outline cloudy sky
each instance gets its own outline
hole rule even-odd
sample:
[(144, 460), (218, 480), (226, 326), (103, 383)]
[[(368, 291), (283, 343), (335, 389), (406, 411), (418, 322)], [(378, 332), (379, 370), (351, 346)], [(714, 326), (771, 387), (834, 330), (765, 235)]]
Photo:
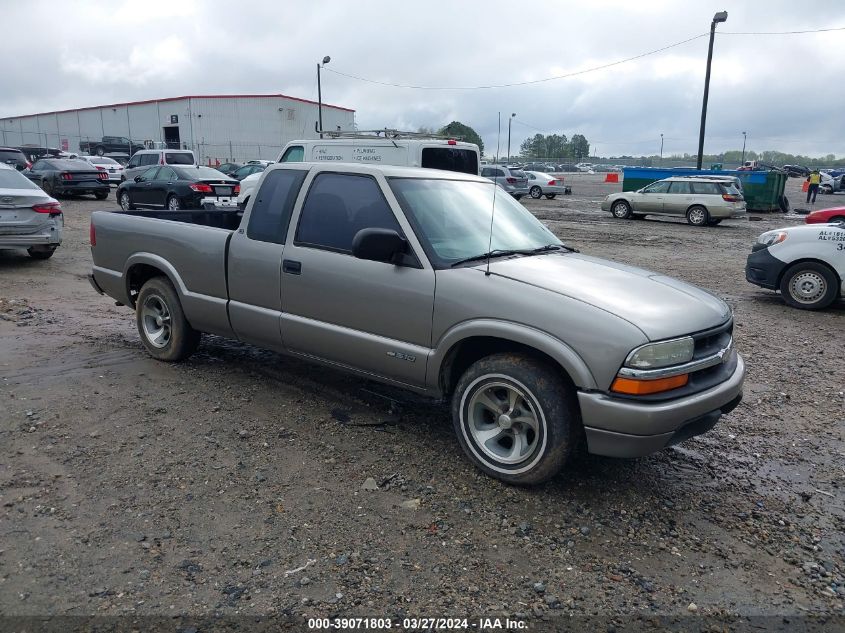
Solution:
[[(498, 112), (502, 113), (501, 155), (505, 153), (508, 114), (515, 112), (511, 144), (514, 154), (524, 138), (539, 133), (584, 134), (600, 155), (657, 154), (664, 133), (664, 155), (696, 151), (708, 40), (706, 36), (636, 60), (560, 79), (536, 81), (600, 67), (706, 34), (715, 11), (728, 10), (729, 20), (717, 28), (705, 149), (708, 153), (741, 148), (743, 130), (747, 131), (749, 150), (773, 149), (814, 155), (845, 154), (843, 127), (845, 30), (791, 35), (742, 35), (737, 33), (845, 28), (845, 2), (835, 0), (708, 1), (617, 0), (561, 1), (343, 1), (299, 0), (238, 2), (209, 0), (79, 1), (55, 2), (3, 0), (5, 65), (0, 76), (0, 117), (116, 102), (193, 94), (278, 92), (316, 100), (316, 62), (328, 54), (333, 59), (323, 72), (323, 101), (356, 109), (359, 129), (439, 127), (455, 119), (474, 127), (484, 138), (486, 154), (496, 153)], [(419, 89), (388, 86), (372, 82), (447, 89)], [(522, 86), (479, 88), (535, 81)]]

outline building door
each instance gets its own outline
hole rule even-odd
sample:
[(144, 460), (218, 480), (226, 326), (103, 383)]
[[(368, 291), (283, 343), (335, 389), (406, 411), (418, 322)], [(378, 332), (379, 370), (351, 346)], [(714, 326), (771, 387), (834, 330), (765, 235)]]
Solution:
[(181, 144), (179, 130), (179, 126), (164, 126), (163, 129), (165, 142), (168, 149), (181, 149)]

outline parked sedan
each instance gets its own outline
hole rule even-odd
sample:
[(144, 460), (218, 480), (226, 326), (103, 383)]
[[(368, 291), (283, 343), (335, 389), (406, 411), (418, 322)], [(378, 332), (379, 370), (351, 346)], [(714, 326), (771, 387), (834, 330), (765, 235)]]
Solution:
[(124, 171), (124, 167), (118, 162), (111, 158), (103, 156), (80, 156), (79, 158), (91, 164), (99, 171), (105, 171), (108, 175), (108, 181), (112, 184), (118, 185), (121, 182)]
[(103, 200), (108, 196), (110, 189), (107, 172), (98, 170), (92, 165), (84, 160), (74, 159), (39, 159), (32, 165), (31, 169), (23, 172), (28, 178), (37, 184), (50, 196), (93, 194), (99, 200)]
[(239, 181), (253, 174), (261, 173), (266, 169), (267, 165), (259, 163), (250, 163), (242, 166), (229, 175)]
[(63, 228), (63, 217), (60, 204), (25, 176), (12, 167), (0, 163), (0, 249), (26, 249), (30, 256), (36, 259), (49, 259), (61, 243)]
[(528, 193), (528, 179), (525, 172), (516, 169), (512, 167), (508, 167), (490, 165), (481, 167), (481, 176), (487, 178), (499, 185), (512, 196), (518, 200)]
[(714, 226), (727, 218), (746, 217), (746, 203), (741, 193), (732, 182), (717, 178), (690, 177), (677, 176), (664, 179), (650, 184), (640, 190), (615, 193), (608, 195), (601, 204), (602, 211), (608, 211), (617, 219), (641, 218), (647, 215), (663, 215), (685, 217), (688, 223), (694, 226)]
[(566, 187), (562, 178), (556, 178), (546, 173), (534, 171), (527, 171), (526, 173), (528, 180), (529, 194), (532, 199), (539, 199), (544, 195), (549, 200), (554, 199), (558, 193), (562, 195), (568, 193)]
[(138, 207), (162, 207), (174, 211), (182, 209), (200, 209), (209, 207), (236, 208), (240, 187), (238, 181), (210, 167), (200, 166), (179, 167), (164, 165), (151, 167), (131, 180), (122, 182), (117, 191), (117, 199), (122, 209), (129, 210)]
[(216, 169), (225, 175), (230, 176), (237, 170), (243, 166), (243, 163), (233, 162), (228, 162), (220, 165), (214, 168)]
[(845, 207), (835, 207), (833, 208), (823, 209), (811, 212), (805, 217), (805, 223), (809, 224), (828, 223), (834, 223), (845, 222)]

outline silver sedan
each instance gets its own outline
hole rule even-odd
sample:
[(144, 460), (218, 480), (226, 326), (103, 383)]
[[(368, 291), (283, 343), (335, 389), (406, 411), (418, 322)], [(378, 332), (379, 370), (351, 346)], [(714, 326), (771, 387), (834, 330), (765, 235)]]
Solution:
[(525, 171), (528, 178), (528, 187), (530, 198), (539, 199), (544, 195), (548, 199), (553, 199), (558, 195), (569, 193), (570, 189), (564, 185), (564, 181), (562, 177), (556, 177), (543, 172)]
[(63, 228), (63, 215), (59, 203), (21, 173), (5, 164), (0, 164), (0, 249), (26, 249), (31, 257), (37, 259), (48, 259), (61, 244)]

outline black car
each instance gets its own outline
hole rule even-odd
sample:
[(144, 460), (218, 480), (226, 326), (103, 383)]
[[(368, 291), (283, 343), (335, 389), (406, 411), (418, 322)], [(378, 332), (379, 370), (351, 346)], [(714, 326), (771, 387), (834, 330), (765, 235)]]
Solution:
[(228, 162), (220, 165), (214, 168), (216, 169), (225, 175), (230, 176), (237, 170), (243, 166), (243, 163), (232, 162)]
[(23, 174), (37, 184), (50, 196), (93, 194), (99, 200), (103, 200), (108, 196), (110, 189), (107, 172), (98, 170), (91, 164), (81, 160), (71, 159), (39, 159)]
[(241, 181), (246, 177), (253, 174), (262, 172), (266, 169), (267, 165), (254, 163), (244, 165), (231, 174), (229, 175), (239, 181)]
[(119, 185), (116, 196), (123, 210), (131, 210), (138, 206), (147, 207), (162, 207), (174, 211), (182, 209), (202, 209), (208, 205), (229, 204), (234, 206), (240, 190), (239, 182), (210, 167), (200, 166), (180, 167), (169, 165), (151, 167), (131, 180), (125, 181)]
[(784, 165), (783, 169), (789, 177), (805, 177), (809, 176), (810, 172), (809, 168), (798, 165)]
[(0, 147), (0, 162), (7, 164), (15, 168), (19, 171), (24, 171), (29, 166), (29, 162), (23, 153), (19, 149)]
[(574, 164), (568, 163), (557, 164), (555, 171), (558, 172), (578, 172), (577, 168)]

